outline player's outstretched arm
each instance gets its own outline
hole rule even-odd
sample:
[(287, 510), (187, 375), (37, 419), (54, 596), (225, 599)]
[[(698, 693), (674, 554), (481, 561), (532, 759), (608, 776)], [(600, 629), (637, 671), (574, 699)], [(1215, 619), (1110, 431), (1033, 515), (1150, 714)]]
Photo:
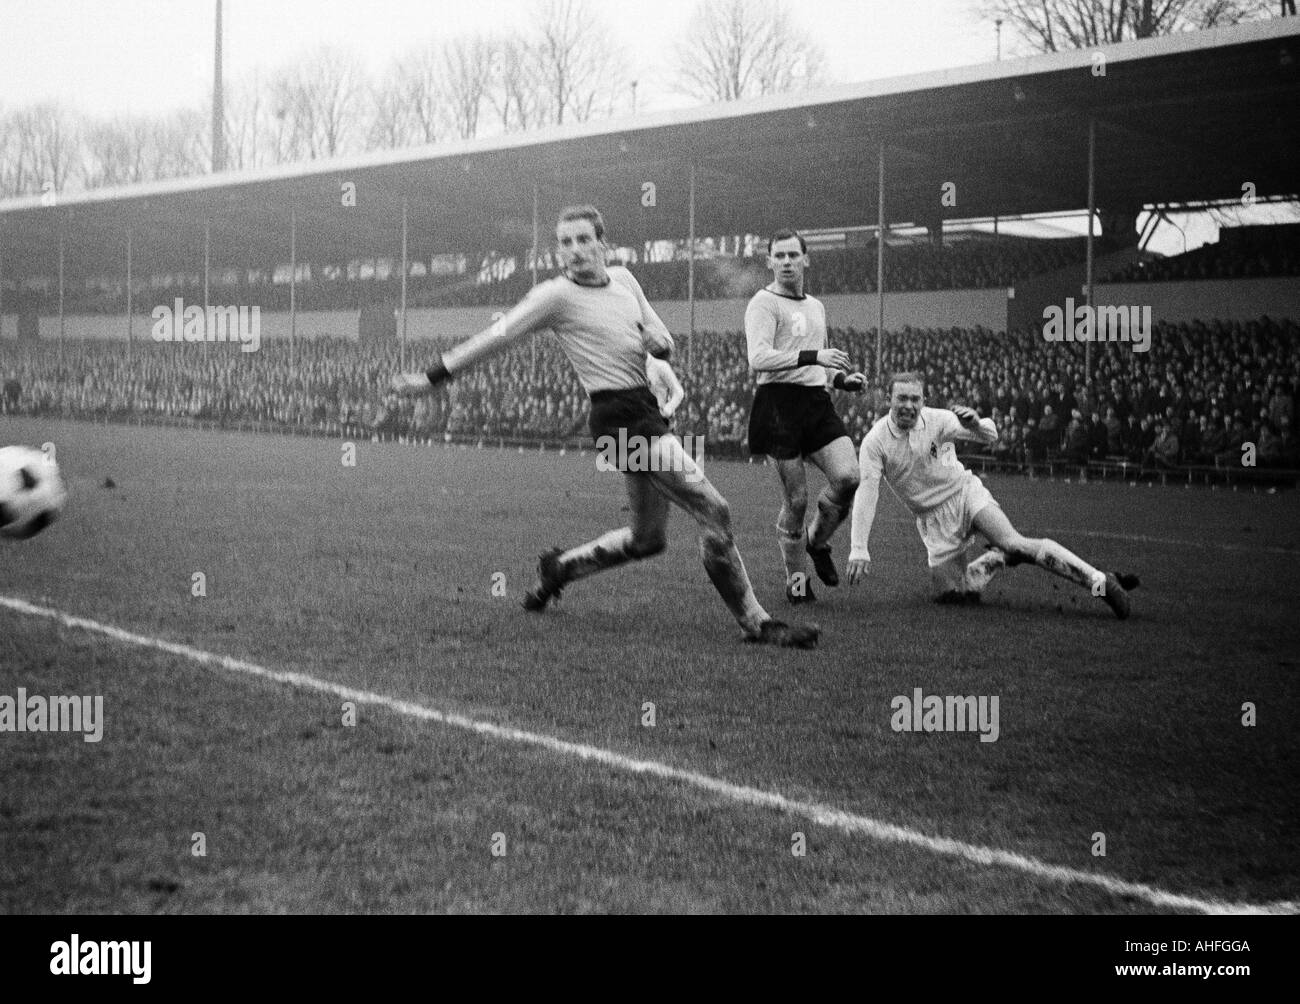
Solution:
[(883, 468), (883, 450), (870, 432), (864, 439), (859, 452), (860, 483), (854, 499), (851, 523), (851, 549), (846, 569), (846, 576), (850, 585), (854, 585), (863, 580), (870, 571), (871, 560), (868, 548), (868, 541), (878, 502), (880, 481)]
[(455, 374), (504, 349), (524, 335), (548, 326), (558, 305), (552, 288), (549, 283), (537, 287), (487, 329), (443, 353), (435, 353), (433, 364), (426, 372), (400, 374), (391, 381), (390, 390), (405, 396), (427, 393), (436, 386), (453, 378)]

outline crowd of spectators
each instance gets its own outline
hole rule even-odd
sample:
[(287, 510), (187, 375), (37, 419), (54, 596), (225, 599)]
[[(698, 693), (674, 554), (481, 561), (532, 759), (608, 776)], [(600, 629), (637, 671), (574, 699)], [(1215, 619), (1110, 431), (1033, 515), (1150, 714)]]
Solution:
[[(886, 334), (881, 371), (918, 370), (926, 375), (928, 404), (966, 403), (994, 419), (1002, 436), (989, 452), (1015, 466), (1058, 459), (1076, 463), (1117, 458), (1152, 469), (1196, 465), (1239, 466), (1251, 448), (1258, 467), (1300, 468), (1294, 428), (1296, 387), (1300, 382), (1300, 324), (1264, 318), (1250, 323), (1156, 324), (1149, 353), (1135, 353), (1124, 343), (1095, 345), (1092, 389), (1085, 388), (1083, 345), (1046, 342), (1037, 330), (997, 333), (981, 329), (905, 330)], [(134, 346), (96, 341), (0, 342), (0, 412), (116, 420), (169, 416), (231, 425), (248, 422), (349, 434), (377, 432), (426, 438), (572, 442), (586, 438), (587, 399), (552, 336), (539, 334), (456, 379), (449, 392), (398, 408), (384, 405), (384, 387), (399, 367), (398, 346), (329, 339), (299, 341), (292, 351), (284, 342), (264, 341), (258, 353), (243, 353), (234, 345), (142, 342)], [(712, 455), (742, 452), (754, 387), (741, 332), (699, 332), (680, 348), (676, 365), (688, 393), (675, 429), (703, 437)], [(887, 407), (882, 392), (837, 396), (838, 407), (856, 442)], [(873, 333), (837, 328), (830, 338), (868, 372), (876, 350)], [(408, 348), (407, 368), (422, 366), (429, 346), (415, 341)]]

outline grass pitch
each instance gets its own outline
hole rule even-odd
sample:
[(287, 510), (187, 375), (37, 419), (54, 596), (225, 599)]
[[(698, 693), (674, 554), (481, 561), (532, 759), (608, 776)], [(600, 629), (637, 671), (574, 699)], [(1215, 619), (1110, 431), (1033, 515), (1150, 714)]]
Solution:
[[(596, 471), (594, 457), (357, 442), (357, 466), (342, 465), (340, 441), (2, 419), (0, 442), (54, 443), (72, 494), (63, 520), (33, 541), (0, 547), (0, 593), (143, 634), (840, 808), (901, 826), (1202, 898), (1251, 903), (1300, 900), (1295, 796), (1300, 509), (1296, 496), (985, 478), (1021, 531), (1053, 536), (1097, 565), (1141, 573), (1132, 619), (1120, 624), (1099, 600), (1032, 567), (1003, 572), (978, 610), (930, 604), (923, 546), (905, 509), (885, 491), (873, 536), (874, 573), (865, 587), (818, 588), (822, 647), (801, 653), (746, 646), (703, 573), (689, 519), (675, 511), (665, 555), (569, 587), (559, 608), (537, 618), (518, 609), (540, 549), (583, 541), (626, 520), (621, 477)], [(1149, 902), (872, 840), (688, 787), (363, 707), (350, 727), (336, 698), (226, 673), (0, 607), (0, 694), (103, 694), (106, 724), (100, 744), (66, 734), (0, 733), (0, 908), (7, 912), (566, 911), (1153, 912)], [(778, 496), (772, 469), (715, 462), (707, 471), (731, 504), (741, 550), (763, 603), (787, 616), (773, 528)], [(1000, 739), (982, 744), (975, 733), (906, 734), (890, 729), (892, 697), (923, 693), (999, 696)], [(1257, 725), (1242, 726), (1243, 702), (1256, 705)], [(206, 597), (192, 596), (195, 572), (205, 576)]]

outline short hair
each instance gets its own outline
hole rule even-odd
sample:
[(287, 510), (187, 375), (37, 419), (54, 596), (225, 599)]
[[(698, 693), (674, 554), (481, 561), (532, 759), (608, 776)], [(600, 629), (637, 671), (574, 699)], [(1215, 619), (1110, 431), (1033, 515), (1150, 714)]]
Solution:
[(592, 224), (597, 240), (603, 240), (605, 231), (603, 218), (598, 209), (592, 205), (585, 204), (566, 207), (560, 213), (557, 221), (557, 225), (562, 222), (578, 220), (588, 220)]
[(917, 383), (921, 385), (923, 394), (925, 389), (925, 379), (919, 372), (911, 371), (897, 371), (891, 374), (888, 385), (890, 396), (892, 397), (894, 387), (898, 382), (911, 383)]
[(789, 239), (798, 239), (801, 249), (801, 253), (807, 253), (807, 245), (805, 239), (795, 230), (791, 228), (783, 228), (776, 231), (769, 239), (767, 251), (770, 256), (773, 247), (776, 242)]

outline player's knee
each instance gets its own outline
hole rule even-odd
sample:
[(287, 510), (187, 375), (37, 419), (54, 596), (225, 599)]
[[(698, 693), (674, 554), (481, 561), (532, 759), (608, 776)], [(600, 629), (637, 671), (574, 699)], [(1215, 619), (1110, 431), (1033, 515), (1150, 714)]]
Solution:
[(700, 510), (699, 519), (706, 534), (712, 532), (721, 533), (729, 538), (731, 533), (731, 514), (729, 505), (726, 500), (720, 497), (706, 502)]
[(1032, 539), (1017, 535), (1010, 540), (1003, 542), (1001, 546), (1012, 560), (1037, 563), (1039, 559), (1044, 546), (1047, 542), (1043, 540)]
[(842, 473), (830, 481), (830, 489), (836, 501), (842, 505), (851, 501), (859, 485), (860, 477), (857, 471), (850, 470)]
[(666, 534), (660, 529), (659, 531), (645, 531), (634, 535), (628, 548), (628, 552), (635, 560), (642, 560), (663, 552), (667, 547)]

